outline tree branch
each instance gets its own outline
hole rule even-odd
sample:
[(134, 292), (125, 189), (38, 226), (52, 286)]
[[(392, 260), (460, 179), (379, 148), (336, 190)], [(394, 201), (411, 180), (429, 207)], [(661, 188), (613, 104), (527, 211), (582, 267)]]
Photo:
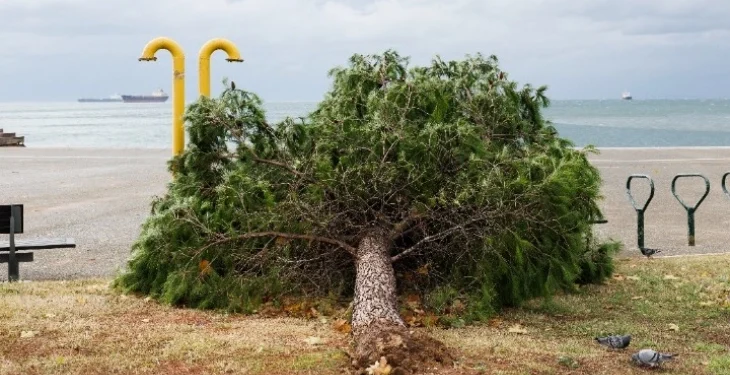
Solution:
[(396, 255), (391, 258), (391, 262), (395, 262), (404, 257), (412, 253), (420, 247), (427, 243), (437, 240), (441, 239), (457, 231), (462, 230), (467, 226), (474, 223), (488, 219), (485, 217), (479, 217), (447, 229), (433, 235), (427, 236), (422, 239), (412, 246), (400, 253)]
[(416, 221), (424, 217), (425, 215), (414, 212), (407, 217), (394, 225), (390, 232), (389, 237), (391, 241), (396, 239), (399, 237), (410, 228), (411, 224)]
[(280, 237), (290, 239), (295, 239), (313, 241), (331, 244), (342, 248), (353, 256), (357, 258), (357, 249), (354, 247), (340, 240), (319, 236), (269, 231), (264, 232), (253, 232), (231, 237), (224, 238), (213, 242), (205, 246), (198, 250), (199, 253), (211, 247), (225, 243), (242, 240), (265, 237)]
[(286, 163), (274, 160), (266, 159), (259, 158), (256, 154), (251, 151), (254, 161), (266, 164), (277, 166), (282, 168), (297, 176), (297, 177), (306, 178), (307, 176), (301, 172), (298, 171), (291, 167)]

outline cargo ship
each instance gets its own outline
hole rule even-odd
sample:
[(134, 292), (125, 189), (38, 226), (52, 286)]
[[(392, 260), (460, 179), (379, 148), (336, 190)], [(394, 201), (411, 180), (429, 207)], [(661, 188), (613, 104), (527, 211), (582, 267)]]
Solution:
[(84, 103), (91, 102), (95, 103), (100, 102), (123, 102), (122, 97), (118, 95), (115, 94), (105, 98), (80, 98), (79, 97), (78, 102)]
[(169, 97), (162, 89), (158, 89), (149, 95), (121, 95), (122, 101), (126, 103), (163, 103), (167, 101)]

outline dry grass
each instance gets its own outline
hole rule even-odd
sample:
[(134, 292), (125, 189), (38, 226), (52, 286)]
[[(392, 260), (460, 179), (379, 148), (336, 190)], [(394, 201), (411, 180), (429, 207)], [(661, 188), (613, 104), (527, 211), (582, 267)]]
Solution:
[[(0, 284), (0, 374), (341, 374), (349, 362), (342, 349), (347, 349), (348, 336), (332, 328), (331, 320), (323, 318), (310, 320), (259, 318), (172, 308), (131, 296), (123, 296), (109, 290), (107, 280)], [(434, 335), (458, 351), (460, 358), (456, 368), (440, 370), (444, 374), (645, 374), (628, 363), (629, 353), (647, 346), (679, 354), (678, 359), (660, 371), (669, 374), (730, 374), (730, 255), (664, 259), (621, 259), (616, 276), (607, 285), (586, 287), (578, 294), (557, 297), (551, 301), (537, 301), (523, 308), (507, 311), (483, 326), (431, 331)], [(634, 338), (628, 351), (608, 351), (592, 342), (594, 335), (632, 333)], [(524, 329), (523, 333), (508, 332), (517, 323)]]

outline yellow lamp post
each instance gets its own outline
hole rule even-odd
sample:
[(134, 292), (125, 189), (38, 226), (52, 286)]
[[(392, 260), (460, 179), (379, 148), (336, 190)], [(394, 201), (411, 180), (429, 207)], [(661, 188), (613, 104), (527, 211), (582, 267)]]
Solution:
[(226, 52), (228, 56), (226, 60), (229, 62), (243, 62), (238, 49), (233, 43), (226, 39), (220, 38), (216, 38), (210, 40), (204, 44), (199, 53), (199, 91), (201, 96), (210, 97), (211, 86), (210, 81), (210, 59), (213, 53), (217, 50), (222, 50)]
[(156, 61), (155, 53), (162, 49), (169, 51), (173, 59), (173, 114), (172, 139), (172, 150), (173, 156), (180, 155), (184, 149), (184, 139), (185, 135), (184, 130), (183, 120), (185, 93), (184, 83), (185, 75), (185, 59), (183, 51), (179, 44), (171, 39), (164, 37), (159, 37), (150, 41), (145, 47), (139, 61)]

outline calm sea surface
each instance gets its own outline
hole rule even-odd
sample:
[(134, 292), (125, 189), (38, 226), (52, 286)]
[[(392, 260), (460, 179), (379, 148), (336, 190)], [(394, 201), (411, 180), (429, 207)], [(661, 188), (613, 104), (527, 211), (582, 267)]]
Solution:
[[(553, 121), (561, 135), (572, 140), (579, 146), (590, 144), (600, 147), (658, 147), (681, 146), (730, 146), (730, 100), (638, 100), (630, 101), (612, 100), (596, 101), (555, 101), (545, 112), (547, 118)], [(63, 147), (150, 148), (169, 148), (171, 143), (171, 103), (154, 104), (106, 103), (69, 103), (0, 103), (0, 128), (26, 136), (26, 147)], [(287, 116), (301, 116), (314, 108), (315, 103), (268, 103), (266, 107), (269, 120), (275, 122)]]

